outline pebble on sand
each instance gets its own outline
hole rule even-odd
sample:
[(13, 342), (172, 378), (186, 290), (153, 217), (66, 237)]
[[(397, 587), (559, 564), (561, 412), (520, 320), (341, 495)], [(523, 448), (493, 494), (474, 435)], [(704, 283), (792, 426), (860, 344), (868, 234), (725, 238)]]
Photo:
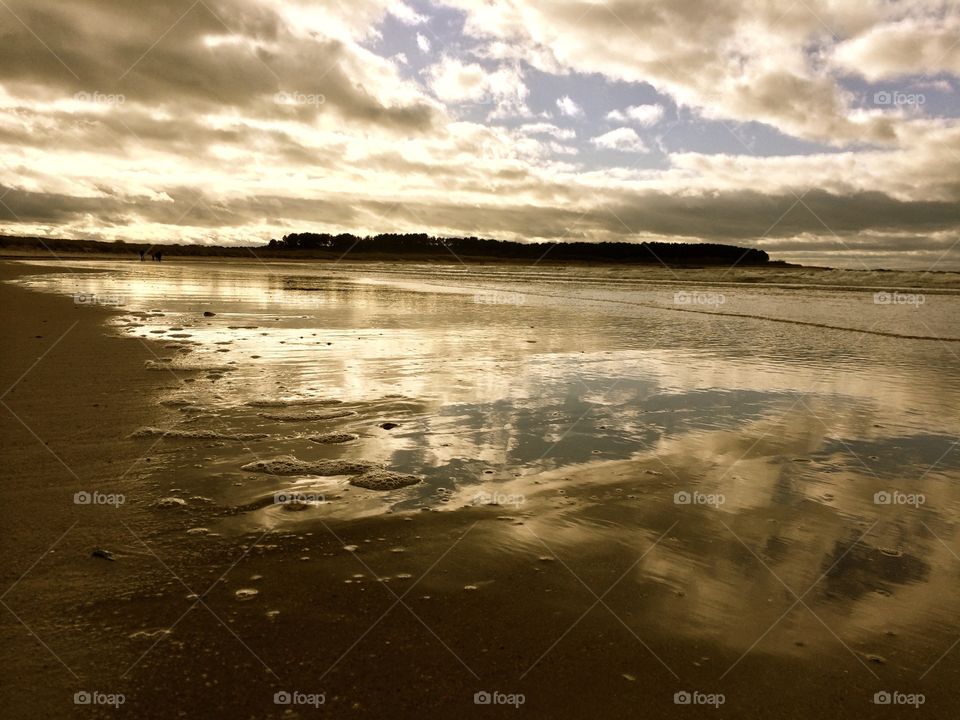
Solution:
[(157, 507), (165, 508), (184, 507), (188, 504), (184, 499), (175, 497), (167, 497), (159, 500), (155, 503)]

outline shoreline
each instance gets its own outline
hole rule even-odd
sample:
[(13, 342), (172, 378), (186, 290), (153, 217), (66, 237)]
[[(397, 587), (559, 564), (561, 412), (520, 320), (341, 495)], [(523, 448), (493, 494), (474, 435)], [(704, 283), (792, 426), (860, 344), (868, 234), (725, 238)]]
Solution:
[[(156, 358), (147, 345), (108, 334), (104, 323), (112, 310), (0, 283), (0, 296), (9, 336), (3, 367), (6, 388), (45, 351), (49, 351), (5, 400), (81, 478), (80, 483), (6, 411), (2, 460), (11, 471), (2, 488), (5, 518), (3, 578), (7, 586), (28, 571), (5, 601), (37, 633), (34, 637), (5, 610), (3, 701), (13, 717), (59, 717), (73, 713), (72, 694), (82, 689), (125, 694), (123, 710), (137, 717), (290, 717), (289, 708), (273, 704), (275, 692), (324, 693), (326, 712), (359, 717), (487, 717), (497, 710), (472, 704), (476, 692), (522, 693), (525, 711), (539, 717), (593, 717), (602, 706), (606, 717), (672, 717), (679, 711), (672, 697), (678, 691), (723, 692), (727, 700), (714, 717), (752, 717), (754, 708), (776, 706), (778, 717), (838, 717), (853, 708), (861, 718), (887, 717), (889, 708), (869, 704), (874, 691), (903, 687), (900, 666), (875, 667), (882, 680), (875, 683), (857, 658), (806, 618), (793, 618), (782, 647), (738, 656), (763, 630), (763, 619), (745, 617), (741, 648), (665, 620), (683, 614), (690, 597), (651, 574), (630, 571), (654, 545), (679, 553), (688, 540), (696, 550), (705, 516), (671, 524), (670, 481), (645, 472), (658, 466), (634, 459), (531, 476), (503, 488), (531, 492), (531, 503), (521, 508), (488, 506), (390, 513), (352, 520), (323, 516), (217, 535), (188, 533), (199, 525), (230, 524), (230, 507), (156, 507), (178, 478), (143, 465), (119, 478), (138, 457), (178, 452), (178, 441), (130, 441), (129, 431), (158, 423), (158, 402), (170, 385), (165, 373), (144, 372), (144, 361)], [(601, 522), (592, 534), (549, 535), (549, 548), (540, 540), (539, 523), (564, 523), (565, 502), (592, 513), (594, 493), (618, 508), (630, 492), (641, 498)], [(118, 508), (73, 505), (70, 494), (94, 479), (100, 491), (126, 493), (129, 502)], [(940, 679), (958, 673), (958, 660), (948, 655), (937, 672)], [(956, 702), (930, 694), (927, 707), (948, 711)], [(38, 272), (0, 262), (0, 277)], [(89, 556), (98, 545), (116, 552), (114, 563)], [(792, 598), (780, 591), (771, 609), (774, 619)], [(726, 538), (736, 562), (750, 561), (733, 540)], [(81, 677), (76, 681), (43, 645), (47, 645)], [(690, 559), (691, 571), (707, 577), (710, 569)], [(743, 522), (764, 525), (769, 519), (750, 513)], [(91, 708), (94, 714), (115, 717), (112, 708)], [(561, 502), (554, 479), (569, 489)], [(66, 530), (52, 555), (43, 553)]]

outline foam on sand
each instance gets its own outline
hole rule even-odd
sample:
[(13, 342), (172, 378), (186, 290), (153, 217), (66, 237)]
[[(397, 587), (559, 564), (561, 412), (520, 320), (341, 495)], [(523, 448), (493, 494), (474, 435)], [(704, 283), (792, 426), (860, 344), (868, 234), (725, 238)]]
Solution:
[(224, 440), (237, 440), (241, 441), (268, 438), (269, 434), (264, 433), (226, 433), (210, 430), (190, 430), (168, 429), (149, 426), (138, 429), (129, 436), (133, 438), (154, 437), (158, 436), (181, 439)]
[(351, 478), (349, 484), (369, 490), (386, 491), (393, 490), (420, 483), (422, 478), (415, 475), (398, 473), (380, 468), (376, 468)]
[(264, 418), (276, 421), (288, 422), (321, 421), (332, 420), (357, 415), (357, 412), (352, 410), (332, 410), (328, 411), (311, 411), (289, 412), (259, 413)]
[(147, 370), (186, 371), (213, 372), (225, 372), (237, 369), (235, 365), (191, 363), (176, 363), (171, 359), (163, 359), (159, 360), (147, 360), (144, 365)]
[(378, 467), (376, 464), (364, 461), (330, 460), (323, 460), (311, 462), (300, 460), (291, 455), (286, 455), (266, 460), (260, 460), (243, 465), (241, 469), (250, 472), (260, 472), (275, 475), (316, 475), (321, 476), (354, 475), (366, 473)]
[(246, 403), (247, 406), (261, 408), (283, 408), (305, 406), (323, 406), (340, 404), (342, 401), (335, 399), (311, 398), (304, 398), (299, 398), (256, 400), (250, 401)]
[(331, 432), (310, 436), (308, 439), (313, 442), (320, 444), (334, 444), (350, 442), (360, 438), (357, 434), (341, 432)]

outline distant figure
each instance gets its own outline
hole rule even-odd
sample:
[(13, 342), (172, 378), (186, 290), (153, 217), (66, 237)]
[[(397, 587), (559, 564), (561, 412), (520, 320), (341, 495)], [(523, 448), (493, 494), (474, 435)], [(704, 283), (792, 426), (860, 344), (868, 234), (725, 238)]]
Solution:
[(144, 250), (140, 250), (139, 252), (140, 260), (142, 263), (144, 261), (145, 257), (145, 252)]
[(156, 255), (156, 261), (158, 262), (162, 262), (162, 252), (157, 252)]

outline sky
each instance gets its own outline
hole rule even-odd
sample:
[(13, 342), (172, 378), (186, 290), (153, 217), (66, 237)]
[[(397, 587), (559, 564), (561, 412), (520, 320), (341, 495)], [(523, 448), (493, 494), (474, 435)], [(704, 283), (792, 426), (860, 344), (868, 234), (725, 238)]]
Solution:
[(0, 0), (0, 233), (90, 239), (256, 245), (292, 232), (422, 232), (528, 241), (720, 242), (762, 248), (777, 260), (855, 268), (960, 269), (960, 6), (956, 2), (855, 0), (611, 0), (604, 2), (541, 0)]

